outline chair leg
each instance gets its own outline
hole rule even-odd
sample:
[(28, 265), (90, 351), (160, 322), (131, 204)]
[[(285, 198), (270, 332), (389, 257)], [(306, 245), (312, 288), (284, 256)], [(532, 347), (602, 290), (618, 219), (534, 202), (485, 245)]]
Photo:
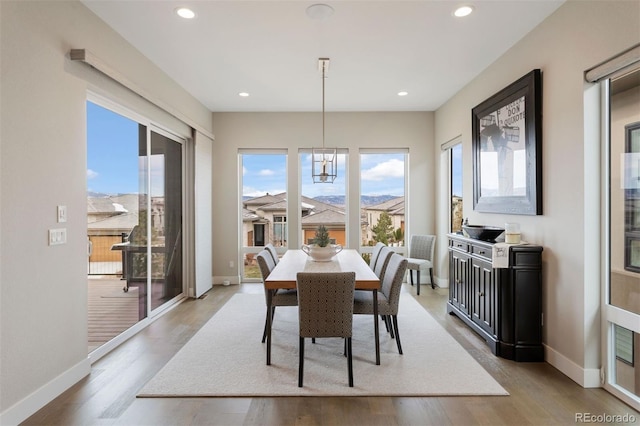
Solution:
[(304, 338), (300, 336), (299, 341), (299, 372), (298, 387), (303, 387), (303, 380), (304, 358)]
[(414, 285), (413, 280), (413, 270), (409, 270), (410, 283), (412, 287)]
[(430, 274), (430, 278), (432, 289), (435, 289), (435, 285), (433, 277), (433, 268), (430, 268), (429, 270)]
[(395, 329), (395, 333), (396, 341), (399, 353), (399, 354), (403, 354), (403, 353), (400, 340), (398, 328), (397, 315), (393, 315), (392, 317), (393, 327)]
[(387, 325), (388, 330), (390, 334), (390, 336), (393, 340), (395, 338), (395, 334), (393, 329), (392, 320), (391, 316), (387, 315), (385, 315), (385, 317)]
[(262, 339), (262, 343), (265, 343), (267, 335), (268, 317), (268, 310), (267, 308), (267, 312), (265, 320), (263, 335)]
[(348, 369), (349, 387), (354, 387), (353, 374), (352, 352), (352, 342), (351, 337), (347, 337), (349, 338), (346, 338), (347, 350), (348, 365)]
[(387, 332), (390, 332), (389, 326), (388, 319), (385, 315), (380, 315), (380, 317), (384, 322), (386, 329)]
[(420, 295), (420, 270), (417, 270), (417, 295)]

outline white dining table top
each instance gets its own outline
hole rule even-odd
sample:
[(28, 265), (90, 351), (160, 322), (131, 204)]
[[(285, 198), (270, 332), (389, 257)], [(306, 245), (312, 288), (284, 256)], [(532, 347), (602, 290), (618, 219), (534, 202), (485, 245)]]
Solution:
[(265, 287), (270, 290), (291, 288), (290, 289), (296, 288), (297, 272), (356, 272), (356, 289), (367, 289), (372, 290), (381, 288), (379, 279), (362, 257), (358, 251), (354, 249), (344, 249), (335, 256), (328, 262), (319, 262), (312, 260), (304, 251), (295, 249), (287, 251), (265, 281)]

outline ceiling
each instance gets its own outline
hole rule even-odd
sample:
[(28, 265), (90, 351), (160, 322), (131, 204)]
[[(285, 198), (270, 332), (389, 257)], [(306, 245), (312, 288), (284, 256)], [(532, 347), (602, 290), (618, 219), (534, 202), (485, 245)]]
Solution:
[[(322, 75), (318, 68), (318, 57), (331, 58), (326, 80), (325, 105), (326, 111), (432, 111), (437, 109), (561, 5), (564, 0), (474, 0), (474, 13), (461, 19), (452, 16), (458, 1), (357, 1), (337, 0), (324, 2), (334, 8), (333, 15), (324, 19), (311, 19), (305, 11), (314, 1), (290, 1), (145, 0), (83, 0), (84, 4), (179, 84), (212, 111), (320, 111), (322, 106)], [(194, 19), (186, 20), (177, 16), (174, 10), (179, 6), (188, 6), (197, 14)], [(398, 96), (399, 91), (408, 91), (408, 96)], [(240, 91), (249, 93), (248, 97), (239, 96)]]

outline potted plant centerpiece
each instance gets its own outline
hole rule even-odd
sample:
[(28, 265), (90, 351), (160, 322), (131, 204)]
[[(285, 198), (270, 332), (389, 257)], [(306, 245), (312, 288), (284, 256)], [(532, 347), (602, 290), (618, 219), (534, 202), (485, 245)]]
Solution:
[(342, 246), (337, 244), (330, 244), (329, 232), (324, 225), (319, 225), (315, 233), (315, 236), (313, 240), (313, 244), (302, 246), (302, 250), (315, 261), (322, 262), (328, 262), (338, 253), (342, 250)]

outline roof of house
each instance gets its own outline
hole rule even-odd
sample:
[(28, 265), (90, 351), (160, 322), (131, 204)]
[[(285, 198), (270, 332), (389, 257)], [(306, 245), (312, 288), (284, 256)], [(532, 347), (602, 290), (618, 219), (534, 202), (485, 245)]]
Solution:
[(402, 213), (395, 213), (398, 214), (404, 214), (404, 196), (399, 196), (378, 204), (365, 207), (368, 210), (378, 210), (385, 211), (389, 213), (396, 211), (400, 211), (401, 208)]
[(87, 224), (87, 230), (110, 230), (118, 232), (130, 232), (139, 222), (138, 212), (137, 211), (117, 214), (103, 218), (101, 218)]
[(321, 224), (326, 225), (341, 225), (343, 228), (345, 225), (345, 213), (334, 210), (328, 209), (322, 211), (318, 213), (311, 214), (304, 217), (301, 220), (303, 227), (309, 227), (316, 226)]

